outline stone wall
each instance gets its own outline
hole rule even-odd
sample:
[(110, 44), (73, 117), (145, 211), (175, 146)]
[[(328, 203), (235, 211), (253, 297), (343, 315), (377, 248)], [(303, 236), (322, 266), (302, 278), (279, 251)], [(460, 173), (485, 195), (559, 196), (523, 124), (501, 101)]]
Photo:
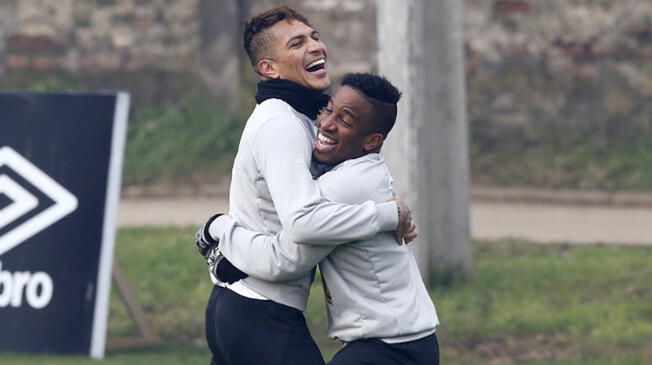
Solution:
[(466, 33), (467, 103), (471, 135), (471, 158), (474, 183), (508, 185), (514, 184), (586, 189), (647, 188), (650, 182), (645, 167), (652, 129), (652, 2), (645, 0), (612, 1), (608, 0), (466, 0), (465, 29)]
[(622, 131), (649, 130), (652, 126), (649, 116), (641, 113), (652, 96), (652, 2), (644, 0), (615, 1), (605, 0), (539, 0), (466, 0), (465, 24), (467, 55), (467, 74), (469, 82), (469, 106), (473, 120), (500, 134), (506, 129), (520, 129), (525, 139), (538, 140), (536, 125), (547, 124), (617, 137)]
[[(541, 138), (540, 125), (571, 125), (582, 130), (607, 134), (651, 129), (648, 105), (652, 92), (652, 4), (649, 0), (465, 0), (465, 31), (470, 120), (475, 131), (492, 138), (513, 135), (529, 144)], [(273, 0), (1, 0), (0, 5), (0, 80), (15, 71), (28, 70), (35, 72), (60, 71), (81, 75), (116, 73), (138, 76), (155, 70), (160, 73), (189, 73), (199, 76), (219, 100), (235, 95), (244, 70), (250, 81), (254, 77), (241, 49), (242, 21), (250, 15), (282, 2)], [(374, 0), (287, 0), (287, 4), (303, 12), (321, 33), (329, 48), (330, 66), (334, 79), (346, 71), (372, 71), (376, 69), (375, 4)]]
[(197, 17), (197, 0), (170, 1), (166, 0), (98, 0), (94, 1), (72, 0), (4, 0), (0, 6), (0, 23), (2, 27), (0, 53), (6, 71), (29, 68), (39, 71), (59, 69), (78, 72), (136, 71), (151, 67), (167, 69), (179, 69), (185, 67), (197, 67), (199, 59), (199, 21)]
[[(131, 71), (153, 67), (172, 70), (199, 69), (201, 61), (200, 50), (202, 38), (201, 30), (203, 11), (198, 0), (59, 0), (55, 2), (44, 0), (3, 0), (0, 4), (0, 64), (7, 70), (29, 68), (40, 70), (62, 69), (70, 71), (101, 72), (120, 70)], [(327, 1), (307, 0), (282, 1), (261, 0), (247, 2), (245, 17), (284, 2), (302, 11), (321, 32), (332, 48), (338, 50), (332, 56), (336, 69), (356, 71), (368, 69), (375, 64), (375, 20), (373, 0), (331, 0)], [(215, 17), (235, 2), (222, 0), (209, 0), (202, 3), (214, 3), (218, 5), (207, 9), (214, 12)], [(234, 29), (235, 37), (239, 47), (241, 38), (240, 29)], [(228, 10), (229, 14), (238, 15), (236, 10)]]
[[(202, 27), (202, 3), (233, 4), (226, 0), (42, 0), (3, 0), (0, 4), (0, 65), (4, 71), (27, 68), (38, 70), (60, 69), (78, 72), (132, 71), (153, 68), (176, 70), (197, 70), (201, 67)], [(545, 66), (554, 76), (593, 79), (599, 75), (598, 66), (589, 64), (591, 59), (652, 58), (652, 2), (645, 0), (614, 1), (608, 0), (465, 0), (465, 27), (470, 73), (478, 72), (479, 68), (503, 64), (514, 57), (545, 62)], [(286, 3), (305, 13), (329, 44), (332, 62), (336, 75), (346, 71), (375, 70), (375, 4), (373, 0), (250, 0), (235, 2), (246, 8), (243, 18), (277, 4)], [(216, 6), (207, 10), (217, 12), (229, 6)], [(239, 29), (228, 29), (240, 40)], [(228, 10), (229, 14), (240, 16), (236, 10)]]
[[(152, 85), (152, 72), (173, 74), (191, 73), (198, 76), (214, 97), (228, 104), (236, 104), (244, 65), (246, 79), (253, 80), (255, 76), (249, 66), (241, 46), (243, 21), (251, 15), (284, 2), (271, 0), (133, 0), (2, 0), (0, 4), (0, 80), (13, 72), (31, 72), (35, 73), (62, 72), (87, 78), (100, 78), (104, 75), (120, 74), (120, 78), (149, 78), (140, 84)], [(327, 1), (295, 0), (286, 3), (305, 13), (322, 33), (329, 46), (337, 52), (330, 52), (332, 74), (336, 78), (346, 71), (370, 70), (375, 63), (375, 20), (373, 0), (331, 0)], [(126, 88), (139, 99), (152, 99), (138, 96), (148, 91), (136, 88), (130, 83)]]

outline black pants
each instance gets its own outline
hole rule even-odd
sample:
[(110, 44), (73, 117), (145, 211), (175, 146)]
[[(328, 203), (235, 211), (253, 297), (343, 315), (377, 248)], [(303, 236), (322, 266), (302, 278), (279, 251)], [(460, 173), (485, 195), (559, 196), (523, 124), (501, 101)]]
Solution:
[(329, 365), (439, 365), (439, 346), (436, 335), (433, 334), (424, 338), (417, 340), (403, 343), (393, 344), (389, 344), (377, 339), (369, 339), (354, 341), (348, 344), (335, 355)]
[(323, 365), (324, 361), (318, 348), (311, 336), (302, 313), (296, 309), (267, 300), (259, 300), (243, 297), (225, 288), (214, 286), (206, 310), (206, 335), (209, 347), (213, 355), (210, 365), (255, 365), (259, 364), (272, 365), (298, 364), (303, 365)]

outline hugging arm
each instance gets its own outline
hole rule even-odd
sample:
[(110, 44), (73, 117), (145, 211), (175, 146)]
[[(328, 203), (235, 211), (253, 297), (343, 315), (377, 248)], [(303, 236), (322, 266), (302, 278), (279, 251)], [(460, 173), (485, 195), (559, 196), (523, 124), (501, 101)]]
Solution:
[(351, 241), (371, 238), (377, 233), (385, 231), (394, 231), (398, 225), (398, 211), (396, 202), (387, 202), (377, 203), (370, 201), (355, 205), (351, 205), (329, 201), (323, 198), (318, 186), (309, 171), (312, 152), (312, 144), (306, 141), (305, 131), (299, 126), (297, 120), (283, 120), (271, 121), (259, 130), (252, 144), (252, 152), (257, 165), (267, 185), (283, 229), (288, 239), (295, 242), (311, 245), (335, 245)]
[(299, 278), (309, 272), (324, 258), (333, 250), (335, 246), (317, 246), (301, 245), (289, 240), (283, 231), (276, 234), (269, 234), (248, 230), (232, 218), (224, 215), (218, 218), (211, 226), (211, 234), (219, 238), (219, 242), (233, 241), (234, 237), (247, 242), (247, 250), (243, 250), (233, 245), (220, 245), (222, 253), (236, 267), (253, 277), (269, 281), (287, 281)]

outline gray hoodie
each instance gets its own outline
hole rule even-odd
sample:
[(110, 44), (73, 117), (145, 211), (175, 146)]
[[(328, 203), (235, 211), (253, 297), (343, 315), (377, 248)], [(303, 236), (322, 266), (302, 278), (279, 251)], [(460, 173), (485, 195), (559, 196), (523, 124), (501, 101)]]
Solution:
[[(268, 235), (249, 231), (230, 218), (226, 217), (218, 222), (223, 238), (248, 235), (253, 247), (257, 247), (255, 256), (238, 256), (232, 263), (245, 272), (252, 276), (269, 280), (291, 280), (310, 271), (319, 262), (324, 284), (329, 322), (329, 336), (346, 342), (364, 338), (380, 338), (388, 343), (405, 342), (424, 337), (434, 332), (439, 322), (435, 308), (422, 281), (413, 253), (409, 246), (399, 246), (391, 233), (379, 233), (370, 237), (335, 246), (310, 246), (293, 242), (283, 233)], [(372, 153), (356, 159), (345, 161), (318, 179), (319, 188), (324, 197), (330, 200), (350, 204), (359, 204), (366, 201), (385, 202), (392, 197), (392, 179), (380, 154)]]
[[(258, 245), (259, 241), (245, 230), (228, 230), (236, 222), (243, 228), (266, 234), (275, 234), (283, 230), (284, 237), (289, 241), (306, 243), (300, 247), (314, 247), (316, 251), (328, 252), (335, 244), (374, 237), (378, 232), (394, 230), (398, 222), (396, 203), (367, 201), (357, 205), (346, 205), (325, 200), (310, 171), (312, 151), (316, 134), (314, 123), (306, 116), (296, 111), (288, 104), (278, 99), (269, 99), (256, 106), (243, 131), (233, 168), (230, 189), (230, 208), (229, 215), (216, 220), (210, 227), (211, 234), (220, 240), (221, 253), (244, 271), (249, 267), (241, 262), (250, 260), (249, 265), (257, 266), (266, 260), (264, 252), (274, 246)], [(309, 269), (297, 274), (296, 270), (289, 281), (275, 282), (272, 276), (250, 276), (239, 283), (268, 299), (303, 311), (306, 306), (307, 298), (313, 275)], [(275, 263), (267, 260), (266, 265)]]

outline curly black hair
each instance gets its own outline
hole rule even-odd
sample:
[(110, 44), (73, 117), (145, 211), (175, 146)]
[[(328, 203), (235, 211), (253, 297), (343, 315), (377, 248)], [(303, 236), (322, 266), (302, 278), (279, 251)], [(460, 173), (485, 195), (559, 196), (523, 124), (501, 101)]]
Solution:
[(384, 77), (379, 75), (368, 73), (349, 73), (344, 76), (341, 82), (341, 86), (349, 86), (359, 91), (369, 100), (372, 105), (372, 133), (381, 133), (385, 138), (393, 127), (397, 116), (397, 104), (401, 97), (401, 92), (388, 80)]
[(274, 38), (272, 33), (267, 30), (280, 21), (288, 19), (293, 19), (301, 22), (309, 26), (312, 26), (304, 16), (293, 9), (286, 6), (276, 7), (254, 16), (246, 22), (243, 36), (244, 44), (244, 48), (254, 69), (260, 59), (266, 56), (270, 53)]

